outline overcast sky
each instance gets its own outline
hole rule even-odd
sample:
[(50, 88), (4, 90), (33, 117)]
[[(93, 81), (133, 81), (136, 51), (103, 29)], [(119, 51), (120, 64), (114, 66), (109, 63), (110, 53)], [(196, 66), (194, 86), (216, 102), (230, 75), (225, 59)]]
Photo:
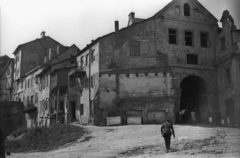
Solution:
[[(0, 55), (8, 55), (13, 58), (12, 52), (16, 49), (18, 45), (40, 38), (40, 32), (45, 31), (47, 36), (49, 36), (66, 46), (70, 46), (75, 43), (81, 50), (94, 39), (114, 31), (114, 21), (118, 20), (120, 28), (127, 27), (128, 15), (131, 12), (135, 12), (135, 17), (140, 18), (148, 18), (152, 16), (172, 0), (0, 0), (1, 18), (0, 24), (1, 30), (0, 34), (1, 42), (1, 50)], [(219, 20), (221, 18), (223, 10), (229, 10), (238, 28), (240, 28), (240, 0), (197, 0), (206, 8)]]

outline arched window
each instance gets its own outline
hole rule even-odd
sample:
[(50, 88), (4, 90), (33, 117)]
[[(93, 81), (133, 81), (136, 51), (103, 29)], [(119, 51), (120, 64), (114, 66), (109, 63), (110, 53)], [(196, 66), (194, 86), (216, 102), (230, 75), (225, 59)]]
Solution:
[(190, 16), (190, 8), (189, 4), (184, 4), (184, 16)]

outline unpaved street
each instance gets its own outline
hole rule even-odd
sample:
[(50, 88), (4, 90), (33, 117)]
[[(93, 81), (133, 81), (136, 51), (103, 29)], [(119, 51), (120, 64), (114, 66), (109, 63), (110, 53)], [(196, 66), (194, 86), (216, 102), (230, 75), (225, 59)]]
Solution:
[(106, 127), (84, 126), (90, 133), (82, 138), (53, 151), (45, 152), (36, 152), (12, 154), (6, 158), (96, 158), (115, 157), (119, 158), (128, 157), (132, 158), (173, 157), (221, 157), (240, 157), (240, 129), (232, 128), (193, 126), (185, 126), (175, 125), (176, 138), (172, 139), (171, 148), (172, 148), (170, 153), (165, 153), (164, 141), (160, 134), (160, 125), (132, 125), (130, 126), (118, 126)]

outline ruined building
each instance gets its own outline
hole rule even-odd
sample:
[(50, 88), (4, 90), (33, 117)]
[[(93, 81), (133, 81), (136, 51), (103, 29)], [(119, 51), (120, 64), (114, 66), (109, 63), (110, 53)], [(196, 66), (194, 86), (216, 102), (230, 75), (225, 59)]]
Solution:
[[(219, 28), (217, 23), (218, 21), (209, 11), (196, 0), (174, 0), (149, 19), (142, 19), (136, 18), (134, 13), (129, 13), (129, 19), (128, 26), (120, 30), (117, 21), (115, 23), (115, 32), (109, 34), (98, 38), (77, 54), (77, 58), (78, 68), (69, 70), (69, 80), (72, 85), (69, 89), (67, 106), (72, 119), (76, 119), (83, 124), (107, 125), (116, 124), (132, 124), (163, 123), (165, 119), (169, 119), (174, 122), (178, 121), (177, 113), (181, 110), (186, 109), (196, 112), (197, 120), (203, 122), (207, 122), (207, 115), (212, 112), (219, 109), (223, 118), (229, 115), (226, 109), (230, 106), (234, 106), (236, 110), (229, 113), (236, 113), (240, 111), (239, 102), (239, 71), (239, 54), (236, 53), (237, 45), (236, 43), (239, 38), (239, 30), (233, 27), (234, 23), (225, 12), (221, 21), (224, 28)], [(228, 81), (227, 88), (221, 83), (230, 79), (226, 76), (236, 74), (237, 71), (237, 76)], [(224, 51), (221, 47), (220, 41), (226, 44)], [(226, 71), (221, 69), (226, 65), (227, 67)]]

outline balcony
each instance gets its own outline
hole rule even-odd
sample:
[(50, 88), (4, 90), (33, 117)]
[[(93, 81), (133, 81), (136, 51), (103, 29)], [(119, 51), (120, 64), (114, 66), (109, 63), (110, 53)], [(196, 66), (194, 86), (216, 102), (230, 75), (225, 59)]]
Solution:
[(86, 75), (86, 71), (82, 69), (78, 69), (76, 70), (75, 70), (71, 73), (68, 75), (71, 77), (82, 77)]
[(24, 107), (23, 113), (29, 113), (37, 111), (37, 107), (35, 107), (33, 103), (29, 103), (29, 105), (28, 103), (26, 107)]

